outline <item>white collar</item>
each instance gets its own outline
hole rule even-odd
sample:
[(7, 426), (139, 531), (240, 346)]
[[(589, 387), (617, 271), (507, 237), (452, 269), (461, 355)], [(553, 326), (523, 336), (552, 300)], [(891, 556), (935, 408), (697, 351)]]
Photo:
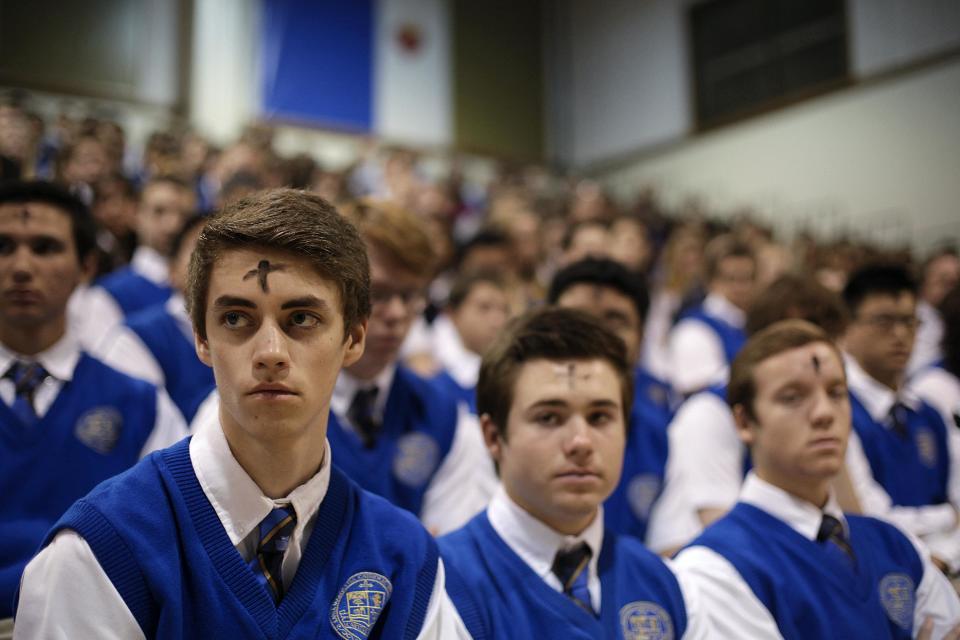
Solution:
[(723, 296), (716, 293), (710, 293), (705, 298), (703, 304), (704, 311), (711, 315), (716, 317), (737, 328), (743, 328), (745, 325), (746, 317), (745, 312), (736, 306)]
[(739, 501), (749, 504), (762, 510), (782, 521), (808, 540), (815, 541), (821, 525), (823, 514), (831, 515), (842, 523), (844, 530), (848, 532), (846, 520), (832, 491), (830, 492), (826, 505), (821, 509), (809, 502), (795, 496), (772, 484), (763, 480), (752, 471), (746, 477), (740, 492)]
[(468, 389), (476, 387), (481, 361), (481, 356), (469, 350), (464, 344), (453, 321), (446, 313), (436, 318), (433, 324), (433, 332), (435, 353), (440, 364), (461, 387)]
[(856, 360), (848, 354), (844, 354), (844, 361), (849, 389), (864, 406), (872, 419), (877, 422), (885, 422), (893, 406), (898, 400), (911, 409), (918, 410), (920, 403), (920, 399), (912, 390), (902, 387), (897, 393), (872, 377), (862, 368)]
[(49, 348), (34, 356), (26, 356), (19, 354), (0, 344), (0, 375), (5, 374), (15, 360), (26, 362), (37, 362), (42, 365), (49, 375), (58, 380), (64, 382), (71, 380), (75, 369), (81, 355), (81, 348), (72, 331), (68, 329), (62, 337)]
[(591, 576), (597, 576), (598, 558), (604, 535), (603, 508), (599, 506), (595, 518), (585, 530), (576, 536), (570, 536), (557, 532), (527, 512), (509, 497), (501, 484), (492, 497), (487, 510), (488, 519), (496, 532), (513, 551), (539, 576), (543, 579), (552, 574), (552, 568), (558, 551), (570, 548), (581, 542), (586, 542), (592, 552), (588, 568)]
[(132, 257), (130, 265), (132, 270), (155, 284), (162, 286), (168, 285), (169, 281), (169, 264), (168, 259), (154, 249), (141, 245), (136, 248)]
[(397, 368), (397, 362), (393, 361), (371, 381), (362, 381), (350, 374), (345, 370), (341, 370), (335, 385), (331, 401), (331, 408), (338, 417), (345, 417), (356, 392), (361, 389), (368, 389), (374, 386), (378, 386), (378, 392), (374, 406), (375, 415), (382, 418), (386, 403)]
[(297, 515), (296, 536), (301, 536), (304, 528), (315, 519), (317, 511), (328, 490), (332, 465), (331, 450), (327, 442), (322, 466), (315, 475), (281, 499), (272, 499), (265, 496), (258, 486), (233, 456), (218, 419), (199, 423), (190, 444), (190, 456), (193, 468), (202, 489), (218, 516), (233, 545), (238, 546), (274, 508), (292, 504)]

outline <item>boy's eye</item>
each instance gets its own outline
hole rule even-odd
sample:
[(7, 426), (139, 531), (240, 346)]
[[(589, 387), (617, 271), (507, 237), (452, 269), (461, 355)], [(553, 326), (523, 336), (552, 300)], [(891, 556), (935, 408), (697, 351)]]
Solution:
[(593, 413), (588, 416), (588, 420), (591, 425), (597, 426), (601, 426), (607, 424), (613, 420), (613, 417), (610, 413), (603, 411)]
[(294, 312), (290, 317), (291, 324), (298, 327), (312, 327), (319, 324), (319, 318), (312, 314), (305, 312)]
[(243, 313), (236, 311), (229, 311), (223, 314), (223, 321), (226, 326), (235, 328), (240, 327), (248, 326), (248, 319)]
[(560, 424), (560, 416), (555, 412), (544, 412), (536, 415), (534, 419), (536, 423), (545, 426), (556, 426)]

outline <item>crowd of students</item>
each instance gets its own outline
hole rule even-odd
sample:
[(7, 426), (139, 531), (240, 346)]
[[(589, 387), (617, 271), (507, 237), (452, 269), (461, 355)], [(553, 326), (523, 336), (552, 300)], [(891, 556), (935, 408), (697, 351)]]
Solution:
[(0, 440), (0, 621), (0, 636), (33, 637), (645, 638), (960, 637), (960, 602), (952, 585), (960, 566), (960, 260), (950, 247), (912, 263), (908, 253), (800, 235), (788, 246), (746, 215), (721, 224), (696, 209), (665, 213), (648, 192), (627, 208), (616, 204), (593, 181), (564, 179), (535, 167), (507, 168), (481, 188), (453, 170), (443, 179), (427, 177), (411, 150), (381, 149), (342, 171), (326, 171), (306, 155), (285, 159), (272, 150), (268, 128), (252, 127), (236, 143), (217, 150), (193, 132), (151, 135), (140, 162), (133, 162), (121, 126), (93, 118), (45, 122), (14, 101), (0, 104)]

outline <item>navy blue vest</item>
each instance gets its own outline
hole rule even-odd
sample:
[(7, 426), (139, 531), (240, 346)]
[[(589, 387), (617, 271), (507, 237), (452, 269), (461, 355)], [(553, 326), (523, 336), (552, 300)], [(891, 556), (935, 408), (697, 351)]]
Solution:
[[(606, 533), (598, 560), (598, 572), (601, 583), (601, 603), (599, 618), (595, 618), (563, 594), (553, 589), (508, 547), (490, 525), (486, 512), (481, 512), (461, 529), (438, 540), (448, 576), (448, 592), (474, 638), (562, 638), (566, 640), (630, 639), (642, 637), (681, 638), (686, 628), (686, 612), (682, 593), (674, 575), (661, 560), (637, 541), (629, 537)], [(673, 633), (654, 634), (654, 629), (663, 632), (669, 628)]]
[(157, 389), (152, 385), (121, 373), (83, 353), (75, 368), (72, 380), (65, 383), (47, 413), (32, 427), (26, 428), (6, 405), (0, 401), (0, 553), (0, 618), (10, 617), (13, 594), (25, 566), (49, 529), (73, 503), (103, 481), (126, 470), (137, 463), (142, 450), (155, 425)]
[(903, 506), (921, 506), (941, 504), (948, 501), (947, 488), (950, 465), (946, 428), (939, 413), (924, 402), (918, 411), (907, 409), (906, 433), (902, 437), (892, 429), (874, 421), (862, 403), (851, 392), (850, 397), (853, 426), (859, 438), (875, 479), (889, 495), (894, 505)]
[(294, 579), (278, 608), (233, 545), (196, 479), (189, 455), (189, 438), (170, 448), (156, 452), (125, 474), (104, 483), (69, 510), (46, 538), (48, 543), (60, 529), (75, 529), (88, 543), (102, 567), (148, 638), (304, 638), (333, 638), (337, 623), (364, 638), (415, 639), (420, 632), (436, 578), (438, 559), (436, 543), (413, 517), (362, 491), (334, 467), (327, 493), (319, 508), (314, 527)]
[(734, 326), (720, 319), (705, 312), (702, 306), (697, 306), (683, 313), (679, 320), (693, 319), (702, 322), (715, 332), (722, 343), (727, 365), (731, 364), (733, 360), (746, 341), (746, 335), (743, 329)]
[(382, 429), (373, 448), (366, 448), (358, 436), (340, 423), (339, 418), (331, 411), (327, 434), (337, 465), (353, 480), (364, 489), (385, 498), (394, 504), (419, 516), (427, 487), (452, 446), (458, 418), (457, 402), (434, 384), (421, 378), (401, 365), (396, 371), (386, 402)]
[(476, 387), (472, 386), (468, 388), (461, 386), (452, 376), (447, 370), (442, 370), (429, 380), (439, 386), (447, 395), (457, 398), (458, 401), (465, 403), (473, 414), (477, 413), (476, 404)]
[(668, 453), (667, 428), (672, 418), (670, 390), (668, 386), (640, 368), (635, 371), (634, 381), (635, 391), (620, 483), (605, 503), (604, 510), (605, 526), (610, 531), (644, 540), (650, 513), (655, 502), (662, 490)]
[(164, 303), (172, 293), (172, 289), (168, 286), (160, 286), (136, 272), (129, 265), (100, 278), (96, 284), (104, 288), (116, 301), (122, 310), (125, 316), (153, 305)]
[(150, 351), (163, 371), (165, 388), (189, 424), (200, 405), (216, 386), (212, 369), (200, 361), (196, 354), (194, 344), (183, 332), (175, 319), (166, 309), (164, 304), (159, 304), (137, 312), (128, 317), (126, 323), (139, 337)]
[(739, 503), (728, 514), (709, 527), (689, 546), (705, 546), (726, 558), (736, 569), (760, 601), (770, 612), (785, 640), (816, 638), (834, 638), (874, 640), (885, 638), (911, 638), (916, 590), (923, 576), (922, 561), (910, 541), (893, 526), (873, 518), (846, 516), (850, 532), (849, 540), (857, 559), (857, 572), (834, 562), (823, 545), (807, 539), (780, 520), (751, 505)]

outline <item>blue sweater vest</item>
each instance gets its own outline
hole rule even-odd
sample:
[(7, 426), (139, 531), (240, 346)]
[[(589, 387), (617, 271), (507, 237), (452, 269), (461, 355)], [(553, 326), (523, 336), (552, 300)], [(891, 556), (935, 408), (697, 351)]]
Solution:
[(104, 288), (116, 301), (122, 310), (125, 316), (153, 305), (164, 303), (170, 296), (173, 290), (168, 286), (160, 286), (133, 270), (129, 265), (102, 277), (96, 284)]
[(170, 448), (155, 453), (126, 473), (103, 484), (71, 508), (49, 534), (48, 541), (61, 529), (74, 529), (88, 542), (98, 561), (148, 638), (392, 638), (414, 639), (419, 635), (436, 578), (438, 555), (435, 542), (413, 517), (360, 490), (334, 467), (327, 493), (319, 508), (315, 525), (294, 579), (278, 607), (234, 547), (197, 480), (189, 456), (189, 438)]
[(136, 463), (156, 421), (156, 387), (118, 372), (84, 353), (75, 368), (72, 380), (65, 383), (47, 413), (32, 427), (25, 427), (6, 405), (0, 401), (0, 551), (0, 618), (10, 617), (14, 592), (26, 563), (35, 552), (49, 529), (73, 503), (103, 481), (128, 469)]
[(448, 371), (442, 370), (429, 380), (438, 386), (449, 396), (453, 397), (467, 405), (472, 414), (476, 414), (476, 387), (472, 386), (468, 388), (460, 385), (451, 375)]
[(853, 425), (861, 442), (875, 479), (886, 491), (896, 506), (920, 506), (942, 504), (948, 500), (947, 489), (950, 465), (946, 428), (938, 411), (923, 403), (918, 411), (907, 409), (906, 436), (898, 435), (894, 430), (874, 421), (861, 402), (851, 392), (850, 396)]
[(216, 385), (212, 369), (200, 361), (196, 354), (193, 342), (184, 335), (176, 320), (165, 308), (165, 304), (158, 304), (135, 313), (128, 317), (126, 323), (146, 345), (163, 371), (165, 388), (189, 424), (198, 408)]
[(635, 374), (635, 391), (620, 483), (605, 503), (604, 511), (605, 525), (609, 531), (638, 538), (644, 540), (650, 512), (662, 489), (668, 452), (667, 428), (672, 418), (669, 387), (642, 369), (636, 369)]
[(419, 515), (426, 490), (435, 473), (451, 448), (458, 418), (457, 403), (455, 399), (445, 394), (434, 384), (419, 377), (404, 367), (397, 367), (385, 406), (383, 425), (374, 446), (367, 449), (358, 436), (340, 423), (339, 418), (331, 411), (327, 435), (338, 466), (353, 480), (364, 489), (383, 497), (395, 505)]
[(892, 525), (867, 517), (847, 516), (851, 545), (856, 554), (857, 572), (838, 565), (822, 544), (808, 540), (780, 520), (751, 505), (739, 502), (733, 510), (710, 527), (690, 545), (710, 548), (731, 562), (760, 601), (770, 612), (785, 640), (816, 638), (834, 638), (874, 640), (885, 638), (911, 638), (916, 590), (923, 576), (923, 563), (910, 541)]
[(733, 360), (746, 341), (746, 335), (743, 329), (734, 326), (720, 319), (705, 312), (702, 306), (698, 306), (682, 314), (679, 320), (694, 319), (706, 324), (721, 340), (727, 364), (731, 364)]
[(448, 592), (474, 638), (562, 638), (566, 640), (656, 638), (681, 638), (686, 628), (686, 613), (682, 593), (674, 576), (663, 562), (634, 539), (607, 533), (598, 560), (598, 571), (601, 583), (601, 605), (599, 618), (595, 618), (563, 594), (553, 589), (514, 553), (490, 525), (487, 514), (483, 511), (461, 529), (440, 539), (439, 543), (448, 578)]

